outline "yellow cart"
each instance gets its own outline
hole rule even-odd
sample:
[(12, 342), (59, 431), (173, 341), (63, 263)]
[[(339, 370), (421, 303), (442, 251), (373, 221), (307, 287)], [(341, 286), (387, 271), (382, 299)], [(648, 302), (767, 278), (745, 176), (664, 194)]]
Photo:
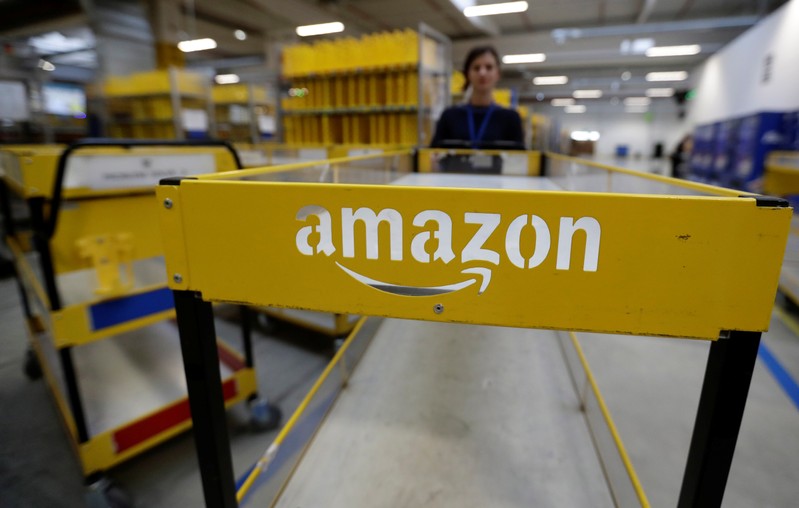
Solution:
[[(157, 223), (153, 183), (166, 176), (196, 172), (230, 171), (239, 168), (237, 156), (227, 144), (215, 142), (167, 142), (86, 140), (66, 147), (17, 147), (4, 152), (3, 193), (15, 195), (27, 204), (30, 225), (25, 225), (5, 206), (6, 240), (13, 254), (31, 349), (24, 369), (31, 379), (44, 375), (81, 464), (88, 488), (87, 498), (92, 506), (118, 505), (122, 497), (107, 481), (102, 472), (189, 428), (191, 424), (171, 291), (166, 286), (162, 239)], [(277, 425), (280, 412), (258, 397), (248, 322), (249, 312), (242, 307), (244, 320), (242, 353), (222, 340), (218, 341), (218, 369), (224, 378), (223, 395), (226, 406), (248, 400), (255, 424), (266, 427)]]
[[(799, 198), (799, 152), (780, 151), (770, 153), (766, 161), (763, 182), (763, 189), (765, 193), (776, 196), (783, 197), (791, 201)], [(799, 218), (794, 216), (780, 278), (780, 291), (786, 298), (790, 305), (799, 306)]]
[[(479, 187), (475, 175), (384, 172), (384, 185), (364, 184), (345, 161), (338, 161), (337, 180), (309, 183), (311, 166), (281, 172), (276, 168), (163, 180), (157, 191), (171, 289), (174, 293), (195, 424), (195, 439), (207, 506), (229, 508), (248, 501), (264, 506), (381, 506), (431, 503), (443, 492), (458, 495), (464, 506), (509, 505), (582, 506), (649, 506), (579, 347), (578, 333), (589, 332), (710, 340), (709, 356), (679, 501), (680, 508), (721, 506), (762, 332), (768, 327), (792, 213), (786, 201), (626, 170), (548, 154), (544, 178), (508, 176)], [(281, 433), (238, 487), (234, 481), (215, 353), (212, 302), (234, 302), (393, 318), (382, 321), (361, 321)], [(566, 440), (562, 429), (577, 429), (541, 387), (559, 391), (563, 384), (547, 382), (548, 356), (533, 369), (522, 361), (537, 358), (546, 337), (560, 340), (588, 419), (603, 420), (620, 473), (591, 425), (602, 465), (592, 464), (583, 451), (592, 444), (585, 433)], [(462, 414), (450, 411), (453, 402), (476, 397), (496, 384), (493, 394), (516, 401)], [(270, 216), (270, 221), (257, 226), (231, 227), (239, 216)], [(531, 457), (544, 461), (547, 482), (535, 484)], [(556, 503), (552, 486), (564, 486), (560, 476), (577, 479)], [(242, 253), (236, 263), (226, 262), (228, 249)], [(352, 370), (371, 339), (372, 345), (357, 370)], [(603, 477), (610, 486), (602, 495), (597, 488)], [(545, 461), (553, 449), (563, 460)], [(441, 426), (422, 425), (432, 419)], [(462, 446), (473, 453), (457, 454)]]

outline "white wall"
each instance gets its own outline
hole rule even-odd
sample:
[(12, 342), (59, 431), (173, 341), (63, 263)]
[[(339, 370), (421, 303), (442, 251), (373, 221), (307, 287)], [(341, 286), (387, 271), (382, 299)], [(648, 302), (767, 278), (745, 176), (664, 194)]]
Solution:
[[(690, 102), (688, 120), (691, 125), (700, 125), (763, 111), (789, 111), (799, 109), (799, 0), (792, 0), (724, 47), (694, 72), (696, 98)], [(770, 81), (763, 82), (766, 55), (772, 56)]]
[(543, 114), (559, 122), (561, 130), (569, 132), (576, 130), (599, 131), (600, 138), (596, 145), (596, 155), (603, 156), (615, 155), (617, 145), (628, 145), (630, 154), (640, 154), (646, 157), (652, 156), (655, 143), (663, 143), (665, 155), (672, 151), (682, 137), (690, 131), (683, 121), (679, 119), (677, 106), (672, 99), (658, 99), (653, 101), (648, 115), (637, 113), (625, 113), (623, 105), (611, 105), (607, 103), (594, 105), (591, 101), (580, 101), (588, 105), (586, 113), (578, 114), (566, 114), (562, 108), (548, 107), (533, 107), (534, 112)]

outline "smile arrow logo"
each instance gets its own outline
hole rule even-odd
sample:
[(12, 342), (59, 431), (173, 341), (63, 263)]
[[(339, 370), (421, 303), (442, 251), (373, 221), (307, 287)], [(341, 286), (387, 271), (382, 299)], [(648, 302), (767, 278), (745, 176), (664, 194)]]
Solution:
[(490, 269), (481, 267), (469, 268), (462, 270), (461, 273), (466, 274), (473, 274), (477, 277), (471, 277), (467, 280), (443, 286), (422, 287), (398, 285), (380, 281), (367, 277), (347, 268), (336, 261), (337, 266), (353, 278), (363, 284), (383, 292), (405, 296), (430, 296), (451, 293), (472, 286), (480, 280), (480, 287), (478, 291), (478, 295), (482, 294), (488, 286), (490, 282), (492, 274)]

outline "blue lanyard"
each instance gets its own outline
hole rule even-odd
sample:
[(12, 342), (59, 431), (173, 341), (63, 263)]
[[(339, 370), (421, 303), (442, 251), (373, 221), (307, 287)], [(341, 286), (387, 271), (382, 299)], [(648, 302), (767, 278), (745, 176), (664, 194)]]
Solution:
[(484, 118), (480, 126), (479, 132), (475, 135), (475, 130), (474, 113), (471, 104), (467, 104), (467, 113), (469, 133), (472, 146), (472, 148), (477, 149), (479, 144), (483, 137), (487, 128), (491, 115), (495, 108), (495, 104), (492, 102), (489, 107)]

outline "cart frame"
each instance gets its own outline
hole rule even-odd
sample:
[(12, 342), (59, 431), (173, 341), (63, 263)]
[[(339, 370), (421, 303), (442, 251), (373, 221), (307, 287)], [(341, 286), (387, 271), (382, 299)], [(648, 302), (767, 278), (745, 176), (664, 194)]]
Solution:
[[(488, 201), (509, 201), (519, 195), (537, 204), (545, 194), (553, 195), (553, 209), (578, 198), (583, 201), (608, 199), (608, 206), (622, 215), (632, 209), (623, 203), (632, 196), (584, 193), (416, 188), (391, 188), (382, 193), (375, 186), (307, 184), (255, 182), (225, 182), (226, 175), (168, 179), (162, 181), (157, 193), (160, 201), (170, 200), (171, 208), (161, 210), (162, 228), (173, 241), (167, 247), (167, 260), (175, 301), (195, 431), (194, 435), (207, 507), (233, 508), (237, 505), (229, 442), (221, 395), (210, 302), (230, 300), (255, 305), (301, 306), (309, 309), (442, 321), (617, 333), (701, 338), (712, 341), (678, 505), (682, 508), (720, 506), (734, 453), (762, 331), (766, 331), (792, 211), (785, 200), (755, 195), (741, 195), (732, 191), (599, 165), (548, 153), (548, 158), (569, 161), (712, 194), (717, 197), (680, 196), (676, 197), (636, 196), (634, 203), (644, 208), (662, 204), (664, 214), (696, 213), (695, 206), (718, 208), (718, 214), (743, 209), (751, 221), (749, 232), (715, 231), (707, 233), (708, 249), (720, 249), (722, 254), (714, 261), (728, 270), (727, 274), (748, 269), (764, 280), (759, 288), (751, 287), (748, 276), (745, 282), (725, 284), (724, 289), (732, 289), (729, 302), (748, 301), (744, 325), (736, 321), (743, 311), (719, 305), (708, 330), (703, 316), (685, 317), (691, 324), (678, 332), (664, 321), (642, 327), (618, 309), (608, 310), (610, 321), (600, 325), (577, 317), (572, 328), (566, 312), (560, 322), (542, 322), (539, 317), (508, 318), (471, 309), (479, 317), (469, 318), (450, 310), (449, 301), (433, 310), (417, 308), (398, 297), (395, 305), (385, 305), (386, 301), (353, 303), (353, 299), (338, 293), (334, 301), (288, 296), (284, 302), (277, 293), (284, 288), (285, 278), (276, 277), (274, 289), (240, 277), (258, 266), (243, 260), (244, 267), (221, 266), (210, 263), (215, 258), (195, 250), (213, 247), (190, 236), (189, 228), (201, 223), (206, 215), (194, 217), (211, 188), (224, 205), (234, 206), (233, 195), (238, 200), (267, 201), (281, 193), (281, 203), (297, 204), (286, 193), (314, 193), (308, 202), (343, 205), (342, 195), (361, 198), (358, 207), (374, 202), (393, 204), (423, 200), (445, 210), (454, 192), (462, 193), (461, 201), (468, 201), (473, 209)], [(740, 264), (739, 251), (743, 256), (757, 236), (773, 236), (774, 241), (750, 251), (759, 264)], [(243, 245), (255, 246), (263, 235), (245, 228), (234, 228)], [(230, 283), (223, 288), (208, 273), (212, 270), (222, 270), (228, 279), (238, 279), (242, 289)], [(505, 299), (507, 315), (524, 314), (524, 302)], [(689, 280), (688, 293), (719, 281), (709, 274), (705, 280)], [(375, 289), (352, 285), (341, 291), (376, 296)], [(682, 294), (662, 295), (663, 304), (670, 307)], [(463, 299), (457, 303), (474, 302), (473, 293)], [(667, 216), (664, 220), (680, 224), (679, 219)], [(262, 210), (277, 213), (267, 203)], [(274, 236), (269, 241), (278, 242), (285, 238)], [(710, 265), (710, 257), (698, 262)], [(286, 269), (279, 261), (276, 270)], [(241, 209), (225, 213), (243, 213)], [(218, 230), (211, 225), (211, 235)]]

